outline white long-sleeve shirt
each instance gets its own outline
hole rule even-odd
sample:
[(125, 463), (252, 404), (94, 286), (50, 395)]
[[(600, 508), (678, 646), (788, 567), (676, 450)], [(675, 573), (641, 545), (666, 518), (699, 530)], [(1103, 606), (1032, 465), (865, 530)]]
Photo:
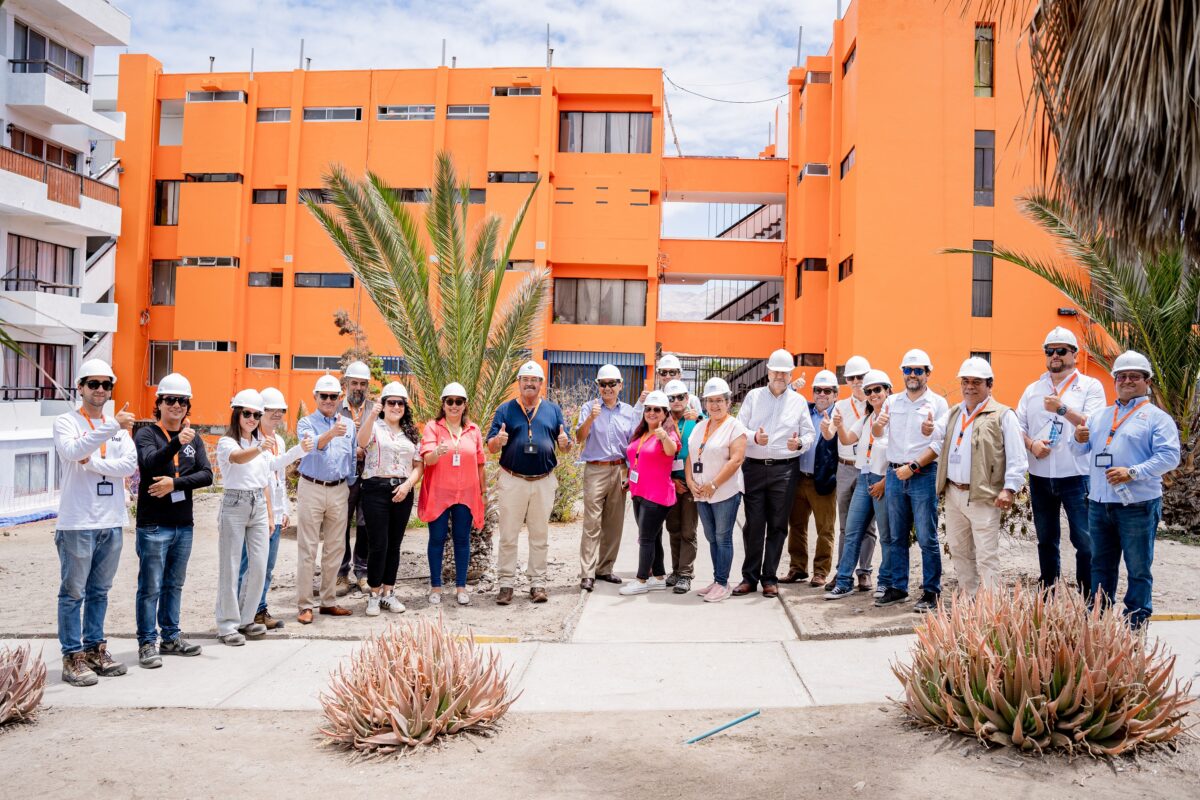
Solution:
[[(759, 387), (748, 392), (736, 417), (749, 432), (746, 448), (746, 458), (783, 460), (797, 457), (803, 452), (813, 446), (816, 439), (816, 432), (811, 420), (807, 401), (795, 391), (787, 389), (779, 396), (773, 395), (768, 387)], [(794, 451), (787, 448), (787, 441), (795, 433), (799, 433), (801, 445), (799, 450)], [(758, 445), (755, 440), (759, 428), (763, 428), (768, 437), (768, 445)]]
[(274, 524), (281, 525), (285, 516), (290, 516), (290, 508), (286, 488), (286, 469), (292, 463), (299, 460), (304, 454), (299, 444), (285, 451), (286, 444), (279, 434), (275, 432), (277, 451), (281, 454), (273, 458), (271, 462), (271, 473), (269, 485), (271, 492), (272, 507), (274, 515)]
[(921, 431), (923, 423), (928, 419), (931, 412), (935, 421), (947, 413), (948, 404), (944, 397), (928, 389), (914, 400), (910, 400), (906, 392), (900, 392), (889, 397), (884, 407), (890, 418), (887, 426), (888, 446), (887, 452), (889, 462), (903, 464), (915, 461), (928, 448), (940, 455), (942, 439), (935, 434), (927, 437)]
[(1088, 458), (1074, 452), (1070, 446), (1077, 427), (1054, 412), (1045, 410), (1043, 399), (1052, 393), (1059, 394), (1063, 404), (1068, 408), (1091, 419), (1106, 407), (1106, 399), (1103, 383), (1076, 371), (1074, 380), (1068, 375), (1056, 386), (1051, 383), (1050, 373), (1045, 373), (1025, 390), (1016, 408), (1016, 417), (1024, 435), (1044, 441), (1048, 439), (1051, 426), (1057, 422), (1063, 427), (1049, 455), (1040, 459), (1029, 456), (1029, 473), (1044, 478), (1059, 478), (1086, 475), (1089, 470)]
[(78, 409), (56, 417), (53, 429), (54, 444), (62, 465), (59, 508), (56, 529), (65, 531), (101, 529), (129, 526), (124, 478), (132, 476), (137, 468), (137, 451), (133, 440), (114, 418), (104, 417), (89, 423)]
[[(1016, 493), (1024, 486), (1028, 461), (1022, 433), (1014, 412), (1006, 410), (1000, 420), (1005, 451), (1004, 488)], [(972, 418), (964, 431), (961, 427), (962, 422), (969, 418), (974, 409), (967, 411), (965, 404), (955, 420), (948, 452), (941, 454), (947, 461), (947, 479), (958, 484), (970, 485), (972, 458), (971, 442), (975, 422)], [(948, 412), (935, 420), (934, 436), (938, 443), (944, 442), (950, 416)], [(961, 429), (962, 439), (957, 438)]]

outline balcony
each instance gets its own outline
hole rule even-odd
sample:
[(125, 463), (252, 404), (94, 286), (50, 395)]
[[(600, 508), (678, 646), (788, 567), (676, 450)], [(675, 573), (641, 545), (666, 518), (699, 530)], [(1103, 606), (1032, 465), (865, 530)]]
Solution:
[(67, 329), (75, 331), (114, 332), (117, 326), (117, 303), (82, 303), (78, 296), (80, 286), (47, 283), (42, 281), (9, 279), (0, 282), (0, 317), (9, 325), (28, 329), (55, 330)]
[(95, 111), (87, 82), (51, 62), (43, 60), (12, 60), (7, 89), (7, 104), (49, 125), (84, 125), (89, 129), (91, 138), (120, 140), (124, 138), (124, 116), (115, 119)]
[(109, 236), (119, 236), (121, 214), (117, 187), (44, 162), (8, 148), (0, 147), (0, 214), (26, 215), (41, 217), (72, 233)]
[(37, 0), (32, 9), (22, 9), (21, 17), (28, 17), (31, 23), (48, 22), (57, 30), (70, 31), (95, 46), (120, 46), (129, 44), (131, 32), (130, 16), (108, 0)]

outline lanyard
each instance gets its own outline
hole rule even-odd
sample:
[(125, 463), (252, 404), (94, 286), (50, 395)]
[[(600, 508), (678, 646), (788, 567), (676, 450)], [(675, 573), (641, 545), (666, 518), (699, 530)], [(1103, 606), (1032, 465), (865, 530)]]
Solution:
[[(173, 459), (174, 467), (174, 477), (179, 478), (179, 451), (177, 450), (174, 455)], [(160, 423), (156, 425), (163, 434), (167, 441), (168, 445), (170, 444), (172, 437)]]
[(722, 426), (730, 417), (726, 416), (715, 427), (711, 425), (711, 417), (707, 422), (700, 447), (698, 451), (698, 457), (702, 457), (705, 448), (708, 440), (712, 434)]
[(965, 418), (964, 413), (965, 409), (960, 409), (960, 416), (961, 426), (956, 441), (955, 447), (956, 449), (960, 446), (966, 431), (968, 427), (970, 427), (974, 420), (981, 412), (987, 404), (986, 400), (979, 404), (975, 411), (971, 414), (969, 418)]
[(1105, 449), (1107, 450), (1119, 428), (1133, 414), (1143, 406), (1148, 404), (1149, 400), (1144, 400), (1132, 408), (1118, 421), (1119, 406), (1114, 404), (1113, 422), (1109, 433), (1105, 443)]
[(1079, 373), (1075, 371), (1061, 384), (1056, 387), (1051, 379), (1047, 375), (1047, 379), (1055, 396), (1062, 398), (1063, 394), (1067, 391), (1077, 378)]
[(849, 400), (850, 406), (854, 414), (856, 420), (861, 419), (861, 412), (858, 410), (856, 401), (852, 396)]
[[(95, 431), (95, 427), (90, 417), (84, 414), (80, 410), (80, 414), (87, 422), (92, 431)], [(101, 458), (106, 458), (106, 443), (101, 443), (99, 449)], [(107, 423), (103, 415), (103, 414), (101, 415), (102, 425)]]
[(869, 466), (869, 463), (875, 439), (874, 433), (870, 430), (879, 414), (875, 413), (863, 426), (869, 430), (868, 446), (866, 452), (866, 457)]
[(647, 440), (653, 437), (653, 434), (648, 431), (640, 437), (634, 457), (634, 462), (633, 466), (635, 470), (637, 469), (641, 451), (643, 446)]
[(460, 441), (465, 432), (465, 427), (461, 427), (457, 437), (451, 432), (448, 426), (443, 420), (443, 424), (456, 453), (458, 453), (460, 449)]
[(344, 406), (349, 410), (349, 414), (357, 429), (360, 425), (365, 413), (367, 406), (366, 400), (364, 401), (356, 417), (353, 408), (351, 405)]
[(529, 441), (533, 441), (532, 428), (533, 421), (537, 414), (541, 404), (541, 399), (539, 399), (532, 412), (532, 413), (526, 411), (524, 406), (518, 402), (519, 407), (521, 410), (527, 421), (528, 437)]

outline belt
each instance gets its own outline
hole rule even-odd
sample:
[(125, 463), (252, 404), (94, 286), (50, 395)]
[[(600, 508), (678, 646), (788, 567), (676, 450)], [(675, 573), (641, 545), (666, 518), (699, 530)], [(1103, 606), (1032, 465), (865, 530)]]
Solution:
[(500, 467), (503, 471), (517, 478), (531, 482), (545, 478), (551, 474), (549, 472), (534, 476), (528, 476), (514, 472), (504, 467)]
[[(899, 463), (889, 462), (889, 467), (894, 470), (896, 470), (902, 467), (907, 467), (911, 462), (905, 462)], [(936, 460), (921, 467), (921, 472), (928, 472), (932, 468), (936, 468), (937, 462)]]
[(364, 479), (364, 482), (369, 481), (375, 481), (392, 486), (398, 486), (404, 482), (407, 479), (403, 477), (373, 476), (370, 478)]
[(626, 462), (622, 459), (616, 459), (618, 460), (598, 461), (591, 461), (585, 462), (589, 465), (602, 466), (612, 466), (621, 465)]
[(813, 479), (815, 473), (799, 471), (799, 476), (803, 478)]
[(961, 484), (947, 479), (947, 483), (952, 486), (962, 491), (970, 491), (970, 484)]
[(851, 467), (855, 467), (856, 465), (855, 461), (851, 459), (845, 459), (839, 457), (839, 462), (844, 465), (850, 466)]
[(769, 466), (780, 464), (790, 464), (796, 462), (799, 457), (772, 459), (760, 459), (747, 457), (744, 461), (751, 463)]
[(326, 481), (314, 478), (300, 473), (300, 477), (308, 481), (318, 485), (330, 487), (339, 485), (345, 482), (346, 479), (340, 479), (333, 481)]

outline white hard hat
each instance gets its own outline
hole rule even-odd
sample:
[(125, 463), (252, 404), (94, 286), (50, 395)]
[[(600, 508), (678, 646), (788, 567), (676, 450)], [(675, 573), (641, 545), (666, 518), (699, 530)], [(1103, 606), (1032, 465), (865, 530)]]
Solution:
[(704, 398), (732, 394), (729, 385), (723, 378), (717, 377), (709, 379), (705, 384), (702, 396)]
[(286, 398), (280, 390), (274, 387), (268, 387), (261, 390), (261, 395), (263, 402), (264, 410), (278, 409), (287, 410), (288, 406)]
[(370, 380), (371, 376), (370, 367), (361, 361), (356, 360), (347, 365), (343, 373), (343, 379), (355, 379)]
[(669, 354), (665, 354), (659, 358), (656, 364), (656, 370), (667, 369), (679, 370), (682, 371), (682, 366), (680, 361), (675, 355)]
[[(383, 389), (380, 396), (380, 402), (390, 397), (396, 397), (408, 400), (409, 395), (405, 386), (399, 382), (394, 381), (388, 383)], [(465, 397), (465, 393), (462, 395)]]
[(667, 394), (663, 391), (659, 390), (655, 390), (650, 392), (645, 399), (644, 406), (652, 406), (662, 408), (669, 408), (669, 402)]
[(170, 373), (162, 378), (159, 382), (156, 392), (156, 396), (169, 395), (192, 398), (192, 391), (190, 383), (185, 377), (178, 373)]
[(864, 375), (872, 369), (867, 359), (861, 356), (856, 355), (849, 358), (846, 363), (844, 369), (844, 375), (849, 378)]
[(78, 371), (79, 380), (81, 381), (85, 378), (94, 377), (108, 377), (115, 383), (117, 380), (112, 368), (108, 363), (100, 359), (91, 359), (82, 363)]
[(778, 371), (791, 373), (795, 366), (795, 361), (793, 356), (787, 349), (780, 349), (773, 352), (770, 356), (767, 362), (767, 369), (771, 371)]
[(318, 393), (335, 393), (339, 394), (343, 391), (340, 381), (331, 374), (327, 373), (318, 378), (315, 384), (313, 391), (314, 395)]
[(931, 373), (932, 369), (931, 360), (925, 351), (918, 349), (913, 349), (904, 354), (901, 364), (901, 368), (908, 367), (926, 367)]
[(885, 371), (877, 369), (870, 369), (864, 377), (864, 388), (876, 385), (886, 385), (890, 387), (893, 385), (889, 376)]
[(1123, 353), (1114, 360), (1112, 365), (1111, 374), (1115, 377), (1118, 372), (1129, 371), (1140, 371), (1146, 373), (1148, 379), (1153, 377), (1153, 372), (1150, 362), (1145, 356), (1138, 352), (1130, 350)]
[(467, 395), (465, 388), (459, 382), (453, 382), (446, 385), (441, 394), (441, 398), (452, 397), (460, 397), (466, 399)]
[(814, 387), (832, 387), (837, 388), (839, 384), (835, 373), (828, 370), (820, 370), (815, 376), (812, 385)]
[(992, 379), (994, 376), (991, 364), (985, 359), (981, 357), (970, 357), (964, 361), (957, 375), (960, 378), (969, 378)]
[(669, 396), (689, 393), (686, 384), (682, 381), (678, 379), (673, 379), (666, 384), (663, 390), (665, 394)]
[(1067, 345), (1077, 350), (1079, 349), (1076, 336), (1069, 330), (1060, 326), (1050, 331), (1045, 338), (1043, 345), (1044, 347), (1053, 344)]
[(239, 407), (261, 412), (264, 411), (264, 401), (262, 395), (257, 391), (253, 389), (246, 389), (235, 394), (231, 401), (231, 408)]
[(531, 360), (524, 363), (518, 370), (518, 378), (523, 377), (535, 377), (544, 381), (545, 376), (542, 367), (536, 362)]
[(604, 380), (623, 380), (620, 370), (616, 366), (609, 364), (605, 364), (599, 368), (596, 378), (597, 381)]

